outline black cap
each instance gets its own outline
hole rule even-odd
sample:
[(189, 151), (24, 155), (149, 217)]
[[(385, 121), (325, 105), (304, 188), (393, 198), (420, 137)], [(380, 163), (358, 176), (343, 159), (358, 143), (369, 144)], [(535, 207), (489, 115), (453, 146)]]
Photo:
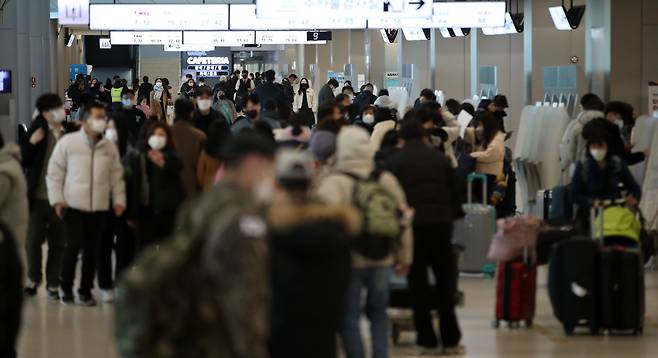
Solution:
[(508, 102), (507, 99), (505, 95), (496, 95), (493, 100), (493, 104), (497, 106), (498, 107), (505, 108), (509, 108)]

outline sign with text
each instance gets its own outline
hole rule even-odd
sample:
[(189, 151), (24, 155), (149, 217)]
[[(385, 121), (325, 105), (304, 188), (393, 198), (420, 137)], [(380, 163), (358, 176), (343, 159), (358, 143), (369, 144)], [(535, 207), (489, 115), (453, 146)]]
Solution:
[(193, 73), (195, 77), (216, 78), (229, 75), (231, 71), (231, 52), (229, 48), (219, 48), (212, 51), (190, 51), (182, 53), (182, 67), (183, 73)]
[(89, 22), (89, 0), (58, 0), (58, 21), (60, 25), (87, 25)]
[(307, 31), (256, 31), (256, 43), (263, 45), (268, 44), (272, 45), (289, 44), (326, 44), (326, 41), (322, 40), (314, 41), (309, 41), (307, 38)]
[(182, 32), (178, 31), (145, 31), (141, 32), (135, 31), (112, 31), (110, 34), (111, 44), (116, 45), (154, 45), (177, 44), (182, 44)]
[(110, 49), (112, 48), (111, 39), (109, 38), (100, 38), (99, 41), (99, 48), (102, 49)]
[(229, 20), (229, 6), (224, 4), (144, 4), (140, 5), (134, 4), (92, 4), (89, 9), (89, 26), (91, 30), (228, 30)]
[(494, 27), (501, 27), (505, 25), (506, 11), (506, 3), (503, 0), (494, 2), (442, 2), (433, 4), (432, 28), (471, 28)]
[(215, 46), (214, 45), (200, 44), (179, 44), (174, 43), (170, 44), (165, 44), (163, 48), (164, 52), (173, 52), (194, 51), (210, 51), (214, 50)]
[(186, 45), (200, 44), (207, 45), (211, 45), (219, 47), (224, 46), (241, 46), (247, 44), (255, 44), (255, 31), (185, 31), (183, 42)]
[(307, 40), (310, 41), (331, 41), (332, 39), (332, 32), (330, 31), (311, 31), (307, 32)]
[(304, 11), (304, 17), (318, 19), (330, 17), (334, 18), (351, 17), (355, 14), (361, 14), (365, 17), (379, 18), (384, 17), (428, 18), (432, 16), (432, 0), (334, 0), (330, 1), (324, 0), (256, 0), (258, 18), (287, 18), (298, 17), (300, 9)]
[[(302, 30), (325, 29), (366, 29), (366, 18), (341, 17), (339, 18), (333, 17), (311, 18), (303, 16), (293, 16), (286, 18), (258, 18), (256, 15), (256, 5), (250, 4), (232, 4), (230, 7), (230, 30)], [(349, 15), (354, 17), (354, 14)]]
[(12, 93), (11, 71), (7, 70), (0, 69), (0, 94), (8, 94)]

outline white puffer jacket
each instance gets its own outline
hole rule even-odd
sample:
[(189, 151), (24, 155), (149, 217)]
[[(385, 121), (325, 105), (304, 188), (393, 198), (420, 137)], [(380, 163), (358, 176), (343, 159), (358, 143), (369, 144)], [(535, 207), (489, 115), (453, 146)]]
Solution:
[(577, 118), (569, 123), (561, 141), (560, 150), (560, 161), (562, 170), (565, 171), (569, 169), (571, 165), (577, 163), (584, 153), (586, 148), (586, 141), (582, 136), (582, 132), (585, 125), (592, 120), (598, 118), (605, 118), (604, 112), (587, 110), (580, 113)]
[(49, 200), (52, 206), (58, 203), (65, 203), (71, 208), (86, 212), (108, 211), (110, 207), (110, 201), (115, 205), (126, 206), (125, 185), (120, 157), (117, 147), (114, 143), (103, 138), (95, 146), (82, 128), (80, 131), (66, 135), (59, 140), (54, 149), (48, 167), (46, 180), (48, 191)]

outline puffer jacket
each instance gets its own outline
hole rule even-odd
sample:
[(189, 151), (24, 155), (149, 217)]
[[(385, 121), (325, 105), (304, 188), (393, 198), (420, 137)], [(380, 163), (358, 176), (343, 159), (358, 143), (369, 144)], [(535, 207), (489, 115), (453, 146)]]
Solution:
[(581, 159), (585, 151), (586, 146), (586, 142), (582, 135), (584, 126), (592, 120), (598, 118), (605, 118), (604, 112), (587, 110), (580, 113), (577, 118), (569, 123), (561, 141), (560, 150), (560, 157), (561, 167), (563, 171), (567, 170)]
[(78, 132), (66, 135), (60, 139), (54, 149), (49, 163), (46, 180), (48, 191), (49, 200), (52, 206), (58, 203), (65, 203), (71, 208), (87, 212), (107, 211), (110, 207), (110, 201), (115, 205), (126, 206), (126, 199), (124, 173), (120, 160), (119, 152), (115, 144), (103, 138), (94, 145), (90, 140), (85, 130), (81, 128)]
[[(346, 205), (352, 204), (355, 179), (343, 173), (349, 173), (364, 179), (370, 176), (375, 169), (374, 154), (369, 142), (368, 134), (364, 129), (353, 126), (342, 129), (338, 136), (337, 141), (336, 163), (331, 173), (319, 185), (316, 193), (320, 199), (329, 204)], [(413, 236), (411, 227), (407, 227), (402, 234), (401, 243), (397, 251), (385, 259), (377, 261), (368, 259), (355, 252), (352, 253), (354, 267), (358, 268), (375, 267), (388, 267), (398, 262), (404, 265), (410, 265), (413, 257)], [(379, 183), (396, 198), (400, 207), (404, 208), (408, 207), (405, 194), (396, 177), (389, 172), (383, 172), (379, 178)]]
[(21, 164), (21, 158), (20, 149), (16, 144), (8, 143), (0, 151), (0, 221), (4, 222), (12, 232), (18, 244), (21, 245), (25, 244), (27, 234), (29, 213), (28, 211), (27, 185)]

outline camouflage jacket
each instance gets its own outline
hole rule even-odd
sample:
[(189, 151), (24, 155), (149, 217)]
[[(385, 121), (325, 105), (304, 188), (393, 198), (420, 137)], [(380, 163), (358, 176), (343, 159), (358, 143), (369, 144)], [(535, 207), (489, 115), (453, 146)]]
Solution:
[(126, 274), (119, 286), (117, 295), (115, 332), (121, 356), (125, 358), (211, 357), (232, 358), (266, 358), (267, 322), (267, 307), (270, 295), (265, 222), (261, 210), (248, 195), (229, 185), (221, 185), (183, 210), (176, 234), (157, 251), (153, 249), (142, 256), (133, 270)]

